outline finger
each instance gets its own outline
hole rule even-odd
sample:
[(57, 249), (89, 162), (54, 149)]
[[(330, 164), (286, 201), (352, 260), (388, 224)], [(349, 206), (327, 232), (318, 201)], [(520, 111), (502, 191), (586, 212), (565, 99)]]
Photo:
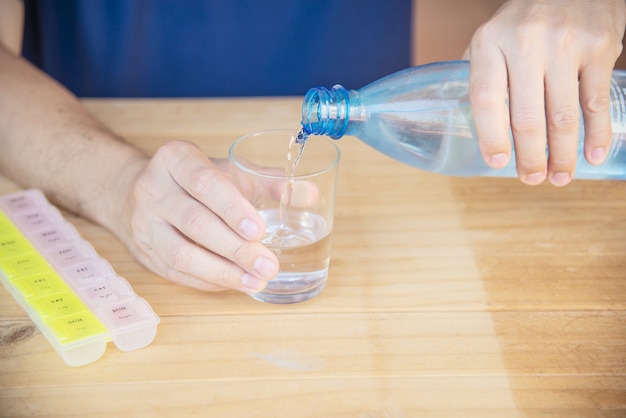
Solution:
[[(154, 235), (160, 231), (167, 231), (171, 233), (178, 233), (161, 219), (156, 220), (152, 220), (149, 237), (142, 242), (141, 245), (134, 247), (134, 256), (144, 265), (157, 274), (177, 284), (205, 291), (222, 291), (228, 289), (202, 279), (194, 277), (173, 269), (170, 266), (162, 256), (151, 244), (155, 237)], [(157, 224), (164, 225), (168, 228), (156, 227)], [(157, 235), (156, 239), (163, 238)]]
[(244, 238), (251, 240), (259, 240), (263, 237), (264, 223), (262, 218), (229, 180), (197, 147), (189, 145), (185, 147), (173, 146), (167, 151), (174, 153), (173, 160), (177, 162), (169, 167), (169, 171), (175, 182), (197, 200), (201, 202)]
[(578, 156), (579, 103), (578, 96), (578, 73), (567, 69), (577, 68), (573, 65), (566, 65), (562, 58), (556, 68), (547, 68), (545, 81), (546, 91), (545, 95), (546, 109), (545, 113), (547, 129), (549, 154), (548, 159), (548, 179), (554, 186), (563, 186), (569, 183), (573, 177)]
[(603, 163), (606, 158), (611, 145), (612, 137), (612, 131), (610, 113), (610, 100), (611, 66), (598, 64), (590, 64), (581, 70), (579, 89), (581, 107), (584, 120), (585, 143), (584, 148), (585, 157), (589, 163), (597, 165)]
[(157, 268), (157, 272), (172, 282), (182, 285), (208, 291), (217, 291), (225, 289), (232, 289), (247, 292), (258, 292), (266, 286), (267, 281), (250, 274), (227, 260), (196, 245), (181, 235), (176, 229), (164, 222), (156, 222), (153, 227), (151, 241), (153, 245), (149, 255)]
[(199, 244), (208, 250), (217, 254), (226, 259), (230, 260), (242, 269), (264, 280), (269, 280), (275, 277), (278, 272), (278, 262), (273, 252), (259, 242), (251, 242), (234, 233), (221, 219), (199, 202), (185, 194), (180, 193), (168, 196), (159, 208), (159, 214), (168, 222), (179, 230), (193, 242)]
[[(511, 154), (511, 141), (509, 131), (509, 110), (507, 106), (507, 75), (506, 64), (500, 51), (496, 49), (482, 46), (481, 42), (473, 40), (471, 51), (469, 90), (471, 109), (481, 153), (486, 163), (493, 168), (502, 168), (508, 164)], [(484, 35), (479, 31), (474, 37), (478, 39)]]
[(510, 114), (511, 128), (515, 149), (517, 173), (522, 181), (527, 184), (534, 185), (541, 183), (545, 178), (547, 173), (547, 156), (546, 152), (547, 138), (544, 85), (544, 68), (537, 65), (529, 65), (523, 62), (510, 62), (509, 67)]
[(230, 168), (230, 164), (228, 159), (226, 158), (213, 158), (209, 157), (209, 160), (218, 168), (228, 176), (229, 174)]

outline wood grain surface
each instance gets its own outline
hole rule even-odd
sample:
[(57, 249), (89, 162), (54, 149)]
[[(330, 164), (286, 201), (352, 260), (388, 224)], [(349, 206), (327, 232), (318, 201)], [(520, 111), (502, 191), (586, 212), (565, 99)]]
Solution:
[[(236, 292), (208, 294), (174, 285), (144, 269), (109, 232), (66, 211), (65, 216), (161, 316), (156, 339), (146, 349), (123, 353), (110, 344), (100, 361), (78, 368), (67, 367), (4, 289), (0, 287), (0, 416), (84, 416), (323, 417), (393, 418), (408, 417), (626, 417), (626, 186), (621, 182), (577, 181), (564, 188), (524, 186), (515, 179), (451, 178), (418, 171), (377, 153), (353, 137), (337, 141), (342, 151), (329, 281), (325, 292), (309, 302), (287, 306), (263, 304)], [(229, 144), (240, 135), (266, 128), (297, 128), (301, 98), (187, 100), (84, 100), (93, 114), (148, 153), (169, 139), (186, 139), (199, 145), (210, 156), (225, 157)], [(0, 176), (0, 194), (21, 190), (16, 184)]]

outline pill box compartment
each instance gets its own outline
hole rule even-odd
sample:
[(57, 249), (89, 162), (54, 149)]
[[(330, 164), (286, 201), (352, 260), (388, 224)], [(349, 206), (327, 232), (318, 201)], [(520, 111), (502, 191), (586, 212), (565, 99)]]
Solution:
[(116, 274), (108, 262), (99, 256), (89, 242), (82, 239), (74, 227), (65, 221), (58, 209), (48, 203), (44, 195), (39, 190), (29, 190), (0, 197), (0, 280), (68, 365), (79, 366), (95, 361), (103, 355), (108, 341), (112, 341), (121, 351), (130, 351), (145, 347), (154, 339), (159, 318), (152, 310), (148, 302), (136, 295), (128, 282)]

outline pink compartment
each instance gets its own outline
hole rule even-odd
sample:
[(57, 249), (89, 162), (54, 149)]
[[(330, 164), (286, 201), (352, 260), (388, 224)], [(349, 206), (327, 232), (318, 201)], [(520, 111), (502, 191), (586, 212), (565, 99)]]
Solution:
[(81, 262), (66, 268), (62, 269), (62, 274), (67, 283), (74, 288), (81, 288), (97, 281), (103, 279), (113, 276), (115, 273), (112, 267), (108, 262), (101, 258), (96, 258), (87, 261)]
[(48, 227), (29, 233), (29, 237), (33, 242), (37, 246), (44, 249), (54, 245), (56, 245), (80, 239), (80, 235), (73, 225), (67, 222), (57, 224), (53, 224)]
[(98, 307), (104, 304), (117, 301), (131, 298), (135, 296), (131, 286), (127, 281), (118, 275), (114, 275), (106, 278), (99, 279), (94, 281), (88, 286), (78, 289), (78, 292), (86, 303), (92, 308)]
[(112, 333), (120, 332), (127, 328), (139, 327), (146, 324), (151, 324), (155, 322), (155, 315), (146, 301), (138, 297), (133, 298), (104, 305), (97, 310), (98, 317)]
[(97, 257), (97, 253), (87, 241), (80, 239), (57, 246), (49, 250), (45, 251), (45, 255), (49, 262), (58, 268), (62, 269)]
[(44, 195), (38, 190), (33, 189), (11, 194), (0, 197), (0, 206), (4, 209), (6, 213), (14, 214), (38, 208), (42, 206), (46, 206), (48, 202)]
[(26, 211), (15, 216), (15, 222), (22, 232), (28, 235), (37, 230), (42, 228), (46, 228), (64, 221), (62, 214), (54, 206), (49, 205), (43, 206), (34, 210)]

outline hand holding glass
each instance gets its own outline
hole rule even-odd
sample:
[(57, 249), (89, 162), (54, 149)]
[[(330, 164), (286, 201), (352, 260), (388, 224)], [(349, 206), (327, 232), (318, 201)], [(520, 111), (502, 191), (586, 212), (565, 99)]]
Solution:
[[(269, 130), (250, 134), (238, 139), (231, 147), (229, 153), (232, 181), (260, 213), (266, 224), (265, 235), (262, 242), (277, 255), (280, 265), (279, 275), (270, 281), (263, 291), (250, 295), (257, 300), (274, 303), (292, 303), (305, 301), (319, 294), (326, 284), (330, 259), (330, 238), (333, 225), (336, 181), (340, 152), (331, 139), (313, 136), (308, 139), (301, 159), (294, 165), (293, 155), (287, 156), (292, 150), (290, 145), (294, 132), (289, 130)], [(288, 171), (295, 167), (293, 175)]]

